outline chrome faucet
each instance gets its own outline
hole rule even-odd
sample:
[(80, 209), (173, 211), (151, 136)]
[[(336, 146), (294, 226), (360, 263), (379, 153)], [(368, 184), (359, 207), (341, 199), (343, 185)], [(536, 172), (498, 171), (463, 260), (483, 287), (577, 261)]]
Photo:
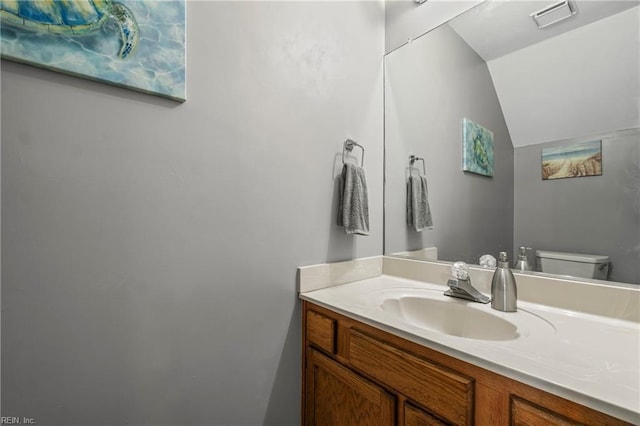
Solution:
[(449, 290), (445, 291), (444, 295), (468, 300), (485, 304), (491, 301), (489, 297), (484, 295), (471, 285), (471, 281), (468, 272), (468, 265), (463, 262), (455, 262), (452, 267), (452, 274), (454, 278), (449, 279), (447, 283)]

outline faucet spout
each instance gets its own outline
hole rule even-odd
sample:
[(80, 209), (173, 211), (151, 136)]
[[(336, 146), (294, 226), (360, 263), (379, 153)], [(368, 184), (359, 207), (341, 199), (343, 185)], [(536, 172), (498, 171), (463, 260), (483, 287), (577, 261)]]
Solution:
[(449, 286), (449, 290), (445, 291), (444, 295), (468, 300), (485, 304), (490, 302), (492, 300), (488, 296), (484, 295), (471, 285), (470, 278), (465, 279), (455, 278), (448, 280), (447, 285)]

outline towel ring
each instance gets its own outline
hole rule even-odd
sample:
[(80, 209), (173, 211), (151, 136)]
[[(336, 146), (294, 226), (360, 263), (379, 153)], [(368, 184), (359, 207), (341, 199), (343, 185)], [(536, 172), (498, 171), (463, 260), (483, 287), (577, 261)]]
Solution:
[(414, 163), (418, 161), (422, 161), (423, 167), (423, 175), (426, 175), (426, 164), (424, 158), (418, 157), (414, 155), (412, 155), (408, 158), (410, 159), (410, 164), (411, 168), (410, 170), (410, 174), (411, 176), (413, 165), (414, 167)]
[(354, 146), (358, 146), (362, 151), (361, 162), (361, 167), (363, 167), (364, 163), (364, 153), (365, 151), (363, 146), (354, 141), (350, 139), (346, 139), (343, 146), (342, 158), (343, 164), (346, 163), (345, 156), (345, 151), (352, 152), (354, 147)]

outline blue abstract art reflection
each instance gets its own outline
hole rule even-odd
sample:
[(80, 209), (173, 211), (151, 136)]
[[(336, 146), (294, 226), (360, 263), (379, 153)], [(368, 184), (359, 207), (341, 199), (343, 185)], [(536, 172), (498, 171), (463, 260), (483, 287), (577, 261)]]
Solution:
[(494, 176), (494, 170), (493, 132), (468, 119), (464, 118), (463, 121), (463, 170), (486, 176)]
[(185, 100), (185, 35), (186, 21), (185, 0), (0, 0), (1, 36), (1, 52), (3, 58), (132, 89), (181, 101)]

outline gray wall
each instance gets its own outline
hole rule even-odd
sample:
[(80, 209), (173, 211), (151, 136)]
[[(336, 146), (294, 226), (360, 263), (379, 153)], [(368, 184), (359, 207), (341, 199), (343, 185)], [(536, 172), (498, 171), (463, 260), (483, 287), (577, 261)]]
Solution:
[[(631, 283), (640, 283), (640, 129), (612, 133), (602, 136), (559, 141), (515, 149), (514, 204), (514, 250), (521, 245), (535, 249), (609, 255), (612, 263), (610, 280)], [(541, 152), (544, 148), (570, 145), (577, 142), (602, 139), (602, 176), (542, 181), (541, 176)]]
[[(382, 248), (383, 131), (382, 62), (384, 43), (384, 5), (373, 2), (188, 2), (187, 102), (183, 104), (8, 62), (2, 64), (2, 416), (31, 416), (41, 425), (145, 424), (150, 425), (298, 425), (300, 396), (300, 311), (296, 291), (296, 266), (381, 254)], [(370, 197), (371, 237), (346, 237), (335, 225), (336, 198), (333, 178), (339, 173), (342, 142), (348, 136), (364, 144)]]
[[(385, 197), (385, 253), (394, 253), (437, 245), (440, 259), (478, 263), (478, 257), (486, 252), (497, 255), (500, 250), (511, 250), (513, 231), (513, 148), (488, 69), (485, 63), (447, 24), (385, 56), (385, 91), (386, 190)], [(435, 228), (417, 233), (406, 225), (406, 182), (410, 154), (425, 158), (429, 191), (429, 199)], [(493, 178), (462, 172), (462, 120), (464, 116), (494, 132), (495, 169)]]

